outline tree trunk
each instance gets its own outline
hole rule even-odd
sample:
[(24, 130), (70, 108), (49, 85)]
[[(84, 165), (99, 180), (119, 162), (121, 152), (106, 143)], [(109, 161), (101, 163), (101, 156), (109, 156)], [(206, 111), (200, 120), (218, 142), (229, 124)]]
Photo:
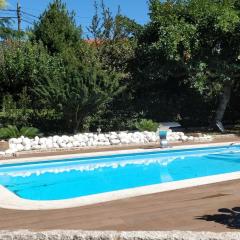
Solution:
[[(219, 124), (219, 123), (222, 124), (222, 121), (228, 104), (231, 96), (232, 84), (232, 82), (228, 81), (230, 82), (225, 83), (223, 88), (223, 92), (222, 92), (218, 106), (216, 113), (215, 120), (215, 125), (217, 125), (220, 129)], [(221, 128), (220, 130), (222, 131)]]

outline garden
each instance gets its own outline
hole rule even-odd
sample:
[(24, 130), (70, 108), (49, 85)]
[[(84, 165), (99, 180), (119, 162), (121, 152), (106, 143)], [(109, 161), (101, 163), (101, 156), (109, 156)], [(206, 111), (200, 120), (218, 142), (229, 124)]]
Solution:
[[(143, 26), (122, 14), (120, 10), (114, 15), (103, 2), (95, 3), (95, 13), (88, 29), (90, 33), (87, 37), (81, 27), (76, 24), (74, 12), (69, 12), (66, 4), (59, 0), (54, 0), (29, 30), (15, 31), (11, 20), (0, 18), (0, 124), (0, 138), (5, 139), (27, 137), (33, 140), (35, 137), (66, 136), (95, 132), (100, 128), (102, 132), (135, 131), (155, 132), (160, 122), (177, 121), (185, 127), (204, 127), (214, 129), (217, 123), (223, 123), (227, 125), (235, 125), (239, 123), (240, 115), (239, 107), (240, 45), (240, 3), (236, 0), (225, 1), (197, 0), (161, 2), (157, 0), (149, 0), (149, 22)], [(140, 137), (141, 141), (151, 141), (142, 133), (145, 137)], [(0, 7), (4, 8), (3, 0)], [(16, 139), (12, 144), (18, 144)]]

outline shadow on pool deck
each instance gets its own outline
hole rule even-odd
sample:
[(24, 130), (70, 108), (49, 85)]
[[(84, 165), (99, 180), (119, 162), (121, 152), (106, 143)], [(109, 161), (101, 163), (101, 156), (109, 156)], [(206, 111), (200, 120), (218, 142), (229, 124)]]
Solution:
[(233, 208), (222, 208), (218, 209), (218, 214), (209, 215), (205, 215), (200, 217), (197, 217), (197, 219), (202, 220), (209, 221), (217, 223), (224, 225), (228, 228), (233, 229), (240, 229), (240, 207), (235, 207)]

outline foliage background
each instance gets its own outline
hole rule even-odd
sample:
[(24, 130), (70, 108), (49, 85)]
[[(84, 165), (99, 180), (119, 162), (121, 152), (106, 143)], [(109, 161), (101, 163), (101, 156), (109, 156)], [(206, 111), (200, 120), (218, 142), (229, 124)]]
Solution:
[[(89, 27), (90, 35), (87, 39), (83, 37), (81, 27), (76, 25), (74, 13), (67, 10), (67, 5), (60, 0), (54, 0), (42, 14), (32, 29), (20, 33), (12, 30), (10, 22), (0, 20), (0, 122), (2, 126), (13, 125), (19, 128), (30, 126), (38, 128), (45, 134), (60, 133), (69, 133), (88, 130), (95, 131), (99, 126), (103, 131), (120, 130), (134, 130), (142, 119), (151, 119), (156, 122), (167, 121), (178, 121), (185, 126), (208, 126), (215, 121), (220, 109), (224, 115), (220, 120), (227, 124), (235, 124), (239, 122), (240, 116), (239, 72), (240, 68), (240, 44), (239, 40), (240, 30), (240, 4), (237, 0), (222, 1), (203, 0), (171, 1), (162, 2), (155, 0), (149, 1), (149, 9), (150, 21), (144, 27), (120, 13), (120, 9), (115, 16), (103, 2), (95, 3), (95, 14)], [(223, 104), (226, 82), (231, 91), (228, 101)]]

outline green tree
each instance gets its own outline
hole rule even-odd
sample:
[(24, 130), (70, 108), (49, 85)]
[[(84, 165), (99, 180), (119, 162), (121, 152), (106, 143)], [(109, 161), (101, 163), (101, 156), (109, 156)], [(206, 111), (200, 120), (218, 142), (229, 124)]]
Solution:
[(239, 83), (240, 63), (240, 44), (238, 40), (240, 36), (240, 12), (239, 1), (234, 0), (224, 1), (212, 1), (208, 0), (202, 1), (196, 0), (192, 0), (188, 7), (189, 11), (189, 15), (195, 22), (197, 26), (197, 37), (198, 43), (197, 47), (193, 50), (189, 60), (190, 73), (192, 85), (202, 93), (210, 92), (208, 93), (219, 96), (218, 104), (215, 113), (214, 122), (217, 124), (222, 122), (225, 112), (231, 97), (231, 90)]
[[(96, 124), (106, 131), (115, 129), (125, 129), (133, 127), (132, 120), (136, 115), (133, 111), (131, 100), (131, 90), (129, 87), (131, 77), (131, 63), (135, 56), (136, 40), (136, 36), (142, 27), (134, 21), (121, 14), (120, 7), (118, 10), (116, 15), (112, 14), (109, 8), (108, 9), (102, 0), (99, 5), (95, 1), (95, 12), (88, 30), (90, 34), (88, 37), (92, 47), (96, 50), (99, 61), (101, 62), (104, 69), (116, 72), (119, 74), (120, 80), (120, 85), (122, 89), (121, 93), (114, 98), (108, 105), (108, 106), (96, 120), (95, 123)], [(125, 105), (127, 101), (129, 104)]]
[(65, 67), (67, 64), (68, 66), (67, 70), (71, 68), (71, 66), (76, 66), (81, 58), (83, 59), (82, 53), (82, 49), (81, 44), (85, 44), (81, 38), (81, 28), (76, 25), (73, 12), (68, 12), (66, 5), (60, 0), (54, 0), (43, 13), (40, 17), (40, 21), (36, 22), (32, 30), (31, 41), (41, 42), (48, 50), (52, 55), (60, 55), (64, 62)]
[(136, 46), (136, 42), (135, 37), (142, 27), (134, 21), (125, 16), (121, 14), (120, 8), (115, 16), (113, 15), (108, 7), (107, 8), (102, 0), (100, 6), (95, 1), (95, 14), (92, 19), (91, 25), (89, 26), (88, 30), (90, 34), (89, 38), (93, 40), (93, 44), (97, 50), (99, 58), (105, 68), (117, 71), (125, 76), (125, 75), (129, 75), (129, 68), (128, 64), (130, 59), (134, 58), (134, 50)]
[(39, 78), (44, 79), (48, 79), (57, 78), (61, 76), (64, 68), (61, 68), (61, 59), (49, 55), (45, 48), (41, 45), (28, 42), (10, 41), (11, 42), (2, 43), (1, 48), (3, 57), (0, 63), (0, 84), (0, 91), (2, 96), (8, 93), (14, 97), (14, 98), (26, 88), (29, 95), (31, 89)]
[(1, 44), (2, 56), (0, 63), (0, 83), (1, 105), (1, 122), (6, 125), (10, 124), (20, 126), (32, 125), (31, 120), (32, 116), (36, 116), (35, 114), (38, 108), (38, 102), (33, 95), (32, 90), (35, 86), (38, 79), (42, 79), (44, 81), (48, 81), (53, 79), (60, 78), (65, 74), (61, 59), (49, 55), (46, 50), (42, 45), (32, 44), (29, 42), (10, 41)]
[(36, 23), (33, 29), (33, 33), (32, 39), (43, 44), (52, 55), (61, 57), (64, 66), (65, 76), (59, 79), (54, 79), (47, 81), (40, 79), (36, 82), (36, 87), (34, 91), (42, 106), (47, 106), (61, 114), (67, 130), (73, 132), (87, 128), (92, 119), (113, 97), (119, 90), (119, 74), (111, 69), (104, 68), (98, 56), (98, 51), (81, 38), (81, 29), (76, 24), (74, 20), (74, 13), (69, 13), (66, 8), (66, 5), (59, 0), (55, 0), (41, 16), (40, 21)]
[[(150, 93), (155, 92), (149, 101), (161, 108), (168, 105), (168, 100), (171, 100), (174, 89), (177, 94), (175, 109), (173, 104), (172, 108), (176, 112), (176, 116), (182, 113), (182, 99), (181, 92), (187, 88), (192, 87), (191, 92), (202, 98), (203, 103), (207, 97), (209, 102), (216, 96), (220, 96), (218, 106), (215, 110), (215, 122), (221, 121), (227, 105), (230, 95), (230, 90), (238, 75), (239, 67), (239, 44), (237, 40), (239, 37), (239, 10), (238, 1), (232, 0), (226, 1), (218, 0), (214, 1), (208, 0), (186, 0), (160, 2), (159, 0), (152, 0), (150, 3), (150, 22), (142, 32), (138, 39), (138, 50), (137, 48), (135, 79), (142, 79), (137, 86), (138, 88), (137, 93), (144, 97), (144, 93), (148, 89)], [(169, 84), (171, 92), (166, 98), (165, 104), (159, 104), (165, 102), (159, 100), (159, 96), (165, 93), (160, 89)], [(198, 110), (205, 104), (200, 104), (197, 107)], [(190, 102), (194, 102), (194, 96), (193, 95)]]
[(195, 27), (175, 17), (175, 12), (177, 8), (173, 9), (169, 1), (162, 3), (157, 0), (155, 1), (150, 1), (150, 21), (137, 37), (137, 46), (135, 54), (136, 54), (132, 67), (133, 73), (133, 80), (131, 87), (133, 90), (135, 107), (137, 112), (141, 112), (143, 118), (149, 118), (158, 121), (181, 120), (183, 117), (181, 113), (181, 107), (186, 90), (184, 85), (184, 81), (187, 77), (187, 69), (184, 61), (184, 48), (189, 50), (194, 42), (191, 40), (195, 33)]
[(87, 66), (82, 68), (80, 72), (75, 75), (75, 77), (67, 78), (53, 79), (49, 81), (38, 80), (37, 85), (34, 91), (43, 105), (48, 106), (63, 114), (64, 121), (69, 132), (76, 132), (80, 130), (87, 129), (91, 117), (104, 107), (113, 97), (117, 93), (118, 87), (118, 78), (116, 74), (107, 72), (98, 68), (97, 66), (93, 66), (89, 67)]

